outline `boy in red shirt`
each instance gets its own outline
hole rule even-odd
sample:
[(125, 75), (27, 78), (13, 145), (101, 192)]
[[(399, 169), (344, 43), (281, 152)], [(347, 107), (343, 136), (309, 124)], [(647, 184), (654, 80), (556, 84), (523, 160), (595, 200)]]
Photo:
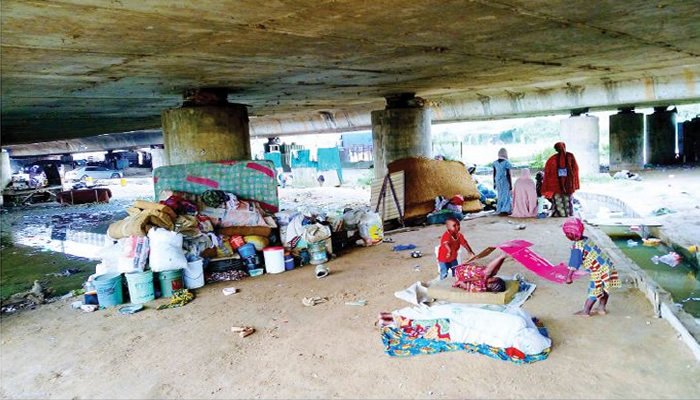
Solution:
[(446, 220), (446, 225), (447, 231), (442, 235), (438, 252), (438, 261), (440, 269), (440, 280), (447, 278), (448, 269), (452, 270), (452, 276), (454, 276), (454, 269), (458, 264), (457, 257), (460, 246), (463, 246), (469, 253), (469, 257), (473, 256), (474, 252), (465, 238), (460, 232), (460, 221), (453, 217), (451, 217)]

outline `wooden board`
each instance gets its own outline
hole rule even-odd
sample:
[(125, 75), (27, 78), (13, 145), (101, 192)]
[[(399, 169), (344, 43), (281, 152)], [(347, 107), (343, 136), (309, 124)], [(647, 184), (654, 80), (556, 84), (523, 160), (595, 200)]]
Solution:
[[(379, 211), (383, 221), (393, 220), (399, 218), (399, 213), (396, 207), (389, 185), (387, 185), (385, 197), (380, 204)], [(390, 174), (390, 178), (394, 186), (399, 205), (405, 213), (404, 196), (405, 196), (404, 189), (404, 171)], [(372, 212), (376, 209), (384, 179), (374, 179), (371, 188), (371, 199), (370, 203)]]

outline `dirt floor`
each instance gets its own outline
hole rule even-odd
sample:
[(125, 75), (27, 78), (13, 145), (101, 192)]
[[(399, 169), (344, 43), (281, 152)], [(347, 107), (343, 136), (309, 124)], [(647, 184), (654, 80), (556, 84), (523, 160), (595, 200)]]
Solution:
[[(543, 281), (508, 260), (502, 274), (523, 273), (540, 285), (523, 307), (546, 324), (553, 340), (553, 350), (548, 360), (522, 366), (462, 352), (394, 359), (384, 354), (379, 333), (373, 326), (377, 313), (407, 306), (392, 294), (418, 280), (429, 280), (437, 273), (433, 256), (411, 259), (408, 252), (392, 253), (390, 243), (351, 251), (328, 263), (333, 273), (318, 281), (309, 266), (282, 274), (209, 285), (197, 291), (197, 299), (183, 308), (155, 311), (156, 303), (136, 315), (124, 316), (111, 309), (88, 314), (70, 309), (68, 300), (2, 318), (0, 326), (0, 395), (4, 398), (330, 398), (697, 398), (700, 367), (666, 321), (655, 319), (648, 301), (636, 289), (624, 288), (611, 295), (609, 315), (586, 318), (572, 315), (584, 301), (586, 280), (580, 280), (570, 287)], [(538, 243), (534, 249), (554, 263), (565, 260), (569, 247), (560, 230), (560, 219), (526, 221), (527, 230), (515, 231), (507, 218), (489, 217), (463, 222), (463, 230), (476, 250), (507, 239), (520, 238)], [(414, 243), (428, 255), (444, 228), (430, 227), (393, 236), (397, 244)], [(243, 340), (228, 330), (235, 325), (252, 325), (258, 331)], [(306, 296), (328, 296), (329, 303), (304, 308), (300, 300)], [(369, 302), (365, 307), (346, 306), (344, 302), (363, 298)], [(230, 285), (241, 289), (239, 294), (224, 296), (220, 290)]]

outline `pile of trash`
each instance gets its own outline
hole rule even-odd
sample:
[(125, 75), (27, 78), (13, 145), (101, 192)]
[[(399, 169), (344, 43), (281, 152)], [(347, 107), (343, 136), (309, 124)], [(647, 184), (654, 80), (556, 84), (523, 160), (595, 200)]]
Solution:
[[(217, 190), (208, 190), (199, 195), (185, 192), (161, 192), (161, 202), (136, 201), (127, 211), (128, 217), (111, 224), (108, 229), (108, 241), (101, 252), (101, 261), (85, 284), (85, 299), (75, 307), (87, 312), (102, 308), (118, 306), (128, 301), (134, 304), (143, 304), (160, 297), (171, 298), (170, 302), (157, 308), (162, 309), (184, 306), (195, 297), (191, 291), (213, 282), (235, 280), (271, 273), (276, 274), (309, 264), (316, 265), (315, 275), (319, 278), (327, 276), (330, 271), (324, 264), (338, 252), (354, 246), (370, 246), (383, 241), (383, 224), (379, 215), (366, 209), (348, 209), (331, 213), (322, 212), (309, 207), (299, 210), (267, 211), (256, 201), (239, 199), (234, 193)], [(143, 308), (120, 307), (126, 313), (134, 313)]]

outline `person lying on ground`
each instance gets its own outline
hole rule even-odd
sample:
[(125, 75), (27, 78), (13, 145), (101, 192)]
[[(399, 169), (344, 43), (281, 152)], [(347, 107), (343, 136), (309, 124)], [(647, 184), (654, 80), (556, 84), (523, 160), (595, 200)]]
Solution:
[(574, 272), (583, 266), (586, 271), (590, 273), (590, 281), (588, 287), (588, 296), (584, 304), (583, 309), (575, 313), (577, 315), (590, 316), (595, 303), (599, 300), (599, 306), (593, 311), (604, 316), (607, 312), (606, 308), (609, 297), (609, 288), (619, 288), (621, 284), (613, 264), (608, 255), (603, 252), (593, 241), (584, 235), (584, 226), (581, 220), (577, 218), (570, 218), (563, 225), (563, 231), (567, 238), (574, 242), (572, 246), (569, 263), (569, 272), (565, 283), (572, 284)]
[(457, 282), (452, 286), (471, 292), (492, 292), (496, 293), (505, 291), (506, 287), (504, 280), (496, 276), (507, 256), (500, 256), (491, 261), (485, 266), (481, 266), (474, 263), (466, 263), (455, 268)]
[(453, 217), (448, 217), (445, 223), (446, 227), (446, 231), (441, 238), (437, 257), (440, 270), (440, 280), (445, 279), (448, 273), (448, 269), (451, 270), (452, 276), (454, 276), (454, 269), (458, 264), (458, 252), (461, 246), (465, 248), (468, 252), (468, 256), (472, 257), (474, 253), (471, 247), (465, 238), (460, 232), (460, 223), (458, 219)]

